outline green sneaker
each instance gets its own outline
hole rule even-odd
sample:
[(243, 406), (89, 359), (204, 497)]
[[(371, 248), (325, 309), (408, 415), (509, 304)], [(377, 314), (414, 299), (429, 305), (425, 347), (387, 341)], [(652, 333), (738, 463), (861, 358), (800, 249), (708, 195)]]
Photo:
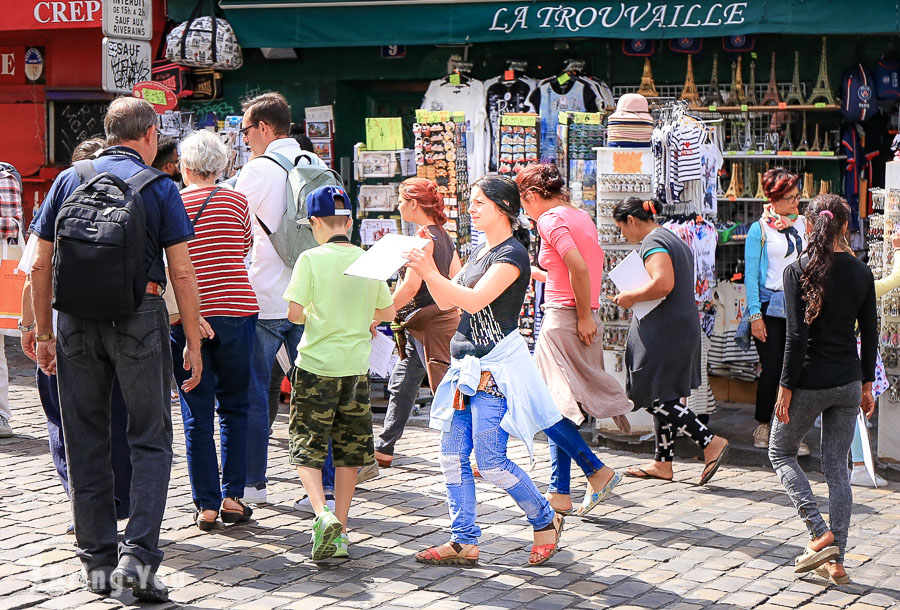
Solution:
[(312, 557), (313, 561), (320, 561), (332, 557), (335, 553), (337, 549), (335, 542), (336, 538), (340, 535), (343, 526), (336, 516), (327, 507), (316, 517), (313, 523), (313, 531), (312, 540), (313, 544)]
[(349, 558), (348, 548), (349, 546), (349, 539), (347, 534), (340, 534), (334, 541), (336, 549), (332, 557), (335, 558)]

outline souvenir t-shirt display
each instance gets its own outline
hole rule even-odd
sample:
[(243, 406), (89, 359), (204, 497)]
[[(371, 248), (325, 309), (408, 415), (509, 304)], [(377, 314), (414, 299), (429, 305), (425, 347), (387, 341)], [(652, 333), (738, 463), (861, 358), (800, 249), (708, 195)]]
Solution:
[(557, 129), (559, 122), (558, 114), (562, 111), (587, 112), (598, 112), (598, 97), (594, 90), (583, 80), (577, 76), (560, 83), (561, 77), (552, 77), (541, 82), (531, 95), (529, 100), (531, 104), (541, 116), (541, 125), (540, 158), (542, 162), (556, 162), (558, 140)]
[(488, 117), (489, 143), (490, 148), (489, 171), (497, 171), (500, 140), (499, 133), (500, 115), (508, 113), (528, 113), (535, 112), (529, 101), (529, 97), (537, 85), (535, 80), (523, 75), (517, 75), (514, 80), (508, 81), (501, 76), (490, 79), (484, 82), (485, 96), (485, 106)]
[(464, 112), (467, 124), (466, 140), (469, 180), (474, 181), (485, 174), (487, 165), (487, 114), (485, 104), (485, 94), (483, 82), (470, 78), (457, 85), (450, 84), (449, 80), (439, 79), (431, 82), (423, 99), (422, 108), (431, 111), (459, 111)]
[(531, 279), (529, 255), (525, 247), (513, 236), (484, 253), (487, 243), (476, 253), (470, 256), (458, 280), (459, 284), (470, 288), (474, 287), (494, 263), (506, 263), (514, 266), (519, 270), (519, 274), (512, 284), (492, 302), (474, 314), (463, 311), (458, 329), (451, 341), (451, 356), (456, 359), (461, 359), (470, 354), (478, 358), (485, 356), (502, 340), (512, 332), (518, 332), (519, 314)]
[(717, 216), (717, 200), (719, 188), (718, 172), (721, 168), (724, 160), (722, 155), (718, 132), (715, 127), (711, 127), (709, 136), (700, 144), (701, 184), (703, 199), (699, 210), (701, 214)]

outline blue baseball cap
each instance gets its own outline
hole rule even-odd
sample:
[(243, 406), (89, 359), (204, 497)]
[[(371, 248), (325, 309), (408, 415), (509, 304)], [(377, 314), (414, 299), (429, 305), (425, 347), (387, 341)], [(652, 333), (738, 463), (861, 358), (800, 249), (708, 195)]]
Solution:
[[(344, 189), (337, 186), (322, 186), (309, 193), (306, 200), (308, 217), (351, 216), (350, 201)], [(335, 197), (342, 197), (345, 207), (336, 207), (335, 202)]]

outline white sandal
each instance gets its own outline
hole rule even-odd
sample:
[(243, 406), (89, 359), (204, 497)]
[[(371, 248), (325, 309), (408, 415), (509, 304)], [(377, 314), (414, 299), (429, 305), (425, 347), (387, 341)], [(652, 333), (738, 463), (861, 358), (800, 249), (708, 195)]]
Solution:
[(805, 573), (814, 570), (823, 564), (838, 557), (839, 553), (838, 547), (832, 545), (824, 548), (818, 551), (806, 547), (803, 553), (795, 559), (795, 573)]
[(845, 572), (845, 576), (833, 576), (830, 572), (825, 564), (815, 568), (814, 573), (835, 585), (842, 585), (849, 584), (851, 578)]

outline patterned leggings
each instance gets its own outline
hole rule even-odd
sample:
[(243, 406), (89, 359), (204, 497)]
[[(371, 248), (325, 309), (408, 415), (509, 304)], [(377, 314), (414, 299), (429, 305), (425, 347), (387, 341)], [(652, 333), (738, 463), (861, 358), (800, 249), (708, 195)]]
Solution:
[(653, 407), (648, 409), (654, 418), (655, 442), (655, 460), (659, 462), (671, 462), (674, 458), (674, 448), (676, 436), (680, 434), (690, 436), (701, 448), (705, 448), (713, 439), (713, 435), (708, 429), (689, 408), (681, 404), (679, 400), (671, 400), (664, 402), (656, 402)]

